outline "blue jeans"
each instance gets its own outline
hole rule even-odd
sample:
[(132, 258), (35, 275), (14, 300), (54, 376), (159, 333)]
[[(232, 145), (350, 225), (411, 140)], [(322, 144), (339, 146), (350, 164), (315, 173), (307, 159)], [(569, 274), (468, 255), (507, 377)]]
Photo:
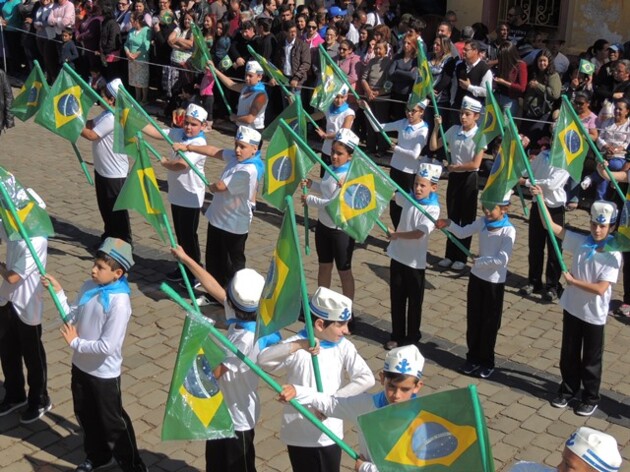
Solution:
[[(597, 172), (593, 172), (590, 176), (593, 184), (596, 185), (596, 200), (605, 200), (606, 194), (609, 187), (609, 182), (603, 179)], [(624, 158), (612, 158), (608, 160), (608, 167), (610, 171), (620, 171), (625, 163), (626, 162)]]

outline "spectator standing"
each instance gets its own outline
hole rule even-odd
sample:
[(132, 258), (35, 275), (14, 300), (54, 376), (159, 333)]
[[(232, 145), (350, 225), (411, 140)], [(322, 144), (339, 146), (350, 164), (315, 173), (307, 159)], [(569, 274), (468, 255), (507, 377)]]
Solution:
[(132, 16), (132, 29), (129, 34), (124, 47), (125, 53), (128, 59), (129, 77), (129, 85), (135, 88), (136, 99), (143, 105), (148, 104), (149, 68), (149, 53), (151, 37), (151, 29), (145, 24), (144, 13), (135, 11)]

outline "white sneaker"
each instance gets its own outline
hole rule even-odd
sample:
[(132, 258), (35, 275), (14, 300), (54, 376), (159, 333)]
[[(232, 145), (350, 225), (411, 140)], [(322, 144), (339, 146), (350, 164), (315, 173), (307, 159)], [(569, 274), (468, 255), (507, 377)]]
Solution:
[(459, 261), (456, 261), (452, 264), (451, 269), (455, 271), (459, 271), (463, 270), (466, 266), (467, 265), (463, 262)]
[(592, 183), (592, 179), (588, 176), (583, 179), (583, 180), (580, 184), (580, 185), (583, 190), (587, 190), (591, 185)]
[(439, 267), (444, 268), (449, 268), (452, 264), (453, 263), (451, 259), (447, 258), (443, 258), (438, 264)]

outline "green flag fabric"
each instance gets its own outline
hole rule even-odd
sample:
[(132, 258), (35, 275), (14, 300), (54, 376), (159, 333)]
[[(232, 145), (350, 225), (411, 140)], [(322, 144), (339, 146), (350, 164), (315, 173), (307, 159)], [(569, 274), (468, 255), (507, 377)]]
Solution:
[(261, 65), (265, 72), (269, 77), (274, 79), (277, 83), (285, 86), (289, 86), (289, 80), (275, 65), (271, 63), (264, 57), (260, 55), (250, 46), (247, 47), (249, 51), (255, 59)]
[(186, 316), (181, 337), (164, 416), (161, 435), (162, 440), (204, 440), (234, 437), (234, 429), (231, 417), (217, 380), (212, 372), (224, 359), (224, 353), (212, 340), (209, 336), (210, 331), (209, 327)]
[(138, 153), (137, 139), (137, 135), (149, 122), (137, 108), (139, 105), (134, 102), (125, 90), (119, 88), (116, 100), (115, 115), (114, 138), (113, 150), (118, 153), (127, 154), (136, 158)]
[(146, 150), (144, 141), (140, 140), (138, 144), (139, 149), (134, 164), (128, 177), (114, 205), (114, 210), (120, 210), (131, 209), (136, 211), (142, 215), (156, 230), (162, 240), (166, 241), (165, 237), (164, 216), (166, 214), (162, 198), (159, 189), (154, 171), (152, 167)]
[(336, 69), (332, 64), (328, 55), (323, 52), (320, 45), (320, 79), (318, 84), (315, 88), (309, 105), (322, 111), (326, 111), (345, 85), (343, 79), (338, 76)]
[(490, 143), (498, 136), (502, 136), (504, 132), (503, 127), (503, 112), (496, 99), (489, 84), (487, 84), (487, 94), (484, 118), (482, 127), (478, 128), (477, 132), (474, 137), (475, 147), (475, 152), (477, 153), (483, 149), (487, 149)]
[(276, 245), (270, 264), (257, 313), (256, 334), (257, 339), (271, 334), (297, 321), (301, 307), (301, 272), (299, 260), (299, 248), (295, 239), (296, 229), (296, 223), (289, 211), (285, 211), (282, 224)]
[(194, 46), (193, 53), (190, 59), (191, 63), (196, 70), (204, 72), (208, 64), (208, 61), (211, 57), (204, 37), (198, 26), (193, 21), (191, 24), (191, 28)]
[[(23, 187), (13, 174), (0, 167), (0, 182), (6, 190), (14, 206), (18, 216), (29, 237), (43, 236), (48, 237), (54, 235), (53, 225), (49, 216), (45, 209), (41, 207), (31, 193)], [(15, 219), (10, 212), (8, 204), (0, 197), (0, 216), (2, 224), (9, 239), (13, 241), (22, 239)]]
[(345, 179), (338, 193), (325, 208), (325, 209), (337, 226), (358, 242), (363, 242), (367, 237), (371, 229), (391, 199), (395, 191), (394, 187), (387, 181), (378, 176), (372, 169), (373, 164), (367, 160), (363, 159), (355, 154)]
[(262, 133), (263, 139), (268, 141), (272, 139), (279, 126), (280, 119), (284, 119), (288, 125), (292, 127), (295, 132), (303, 138), (306, 139), (307, 130), (306, 125), (306, 119), (304, 111), (301, 104), (301, 99), (299, 95), (295, 93), (293, 102), (286, 108), (266, 127)]
[(84, 83), (77, 83), (69, 73), (62, 69), (46, 97), (42, 102), (39, 110), (35, 116), (35, 122), (73, 143), (77, 141), (86, 124), (88, 113), (94, 102), (94, 90), (86, 90)]
[(433, 79), (426, 55), (425, 55), (423, 43), (419, 40), (418, 43), (418, 53), (417, 57), (418, 69), (417, 77), (415, 81), (410, 95), (407, 103), (414, 106), (426, 98), (431, 92), (433, 85)]
[(505, 196), (517, 183), (522, 174), (525, 169), (524, 159), (527, 159), (517, 141), (520, 137), (514, 135), (510, 127), (506, 127), (499, 153), (496, 156), (491, 171), (481, 195), (480, 200), (485, 208), (492, 209), (497, 205), (504, 201)]
[(33, 68), (12, 104), (11, 111), (15, 117), (23, 121), (27, 120), (39, 111), (40, 107), (48, 92), (49, 88), (44, 73), (37, 62)]
[(468, 387), (434, 394), (387, 406), (361, 416), (357, 419), (372, 460), (380, 472), (457, 472), (490, 472), (494, 470), (488, 432), (482, 412), (479, 419), (475, 417), (475, 401), (480, 408), (478, 397)]
[(551, 166), (567, 170), (573, 179), (578, 182), (581, 180), (584, 162), (589, 150), (589, 145), (573, 115), (569, 109), (571, 105), (563, 99), (554, 133), (551, 149), (551, 153), (550, 162)]
[(277, 127), (276, 131), (267, 148), (263, 186), (263, 198), (271, 205), (283, 211), (286, 207), (285, 196), (294, 194), (301, 182), (312, 168), (314, 164), (292, 139), (288, 132), (281, 127)]
[(588, 75), (592, 76), (595, 72), (595, 65), (591, 62), (585, 59), (580, 59), (579, 66), (579, 72)]

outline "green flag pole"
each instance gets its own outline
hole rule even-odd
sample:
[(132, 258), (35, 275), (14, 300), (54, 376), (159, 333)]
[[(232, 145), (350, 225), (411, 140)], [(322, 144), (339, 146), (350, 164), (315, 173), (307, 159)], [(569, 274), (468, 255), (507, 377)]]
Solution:
[(494, 472), (494, 464), (492, 458), (488, 457), (487, 452), (487, 446), (485, 443), (486, 438), (484, 433), (485, 429), (483, 423), (483, 416), (476, 386), (471, 384), (468, 387), (474, 411), (475, 423), (480, 453), (484, 467), (484, 472)]
[[(299, 251), (297, 253), (298, 264), (300, 268), (300, 279), (302, 304), (305, 320), (305, 325), (310, 347), (312, 348), (316, 346), (309, 301), (308, 293), (301, 255)], [(295, 213), (292, 196), (286, 195), (285, 200), (290, 217), (293, 219), (292, 232), (296, 247), (299, 247), (299, 238), (297, 232), (295, 221)], [(318, 392), (323, 392), (323, 388), (321, 378), (318, 359), (316, 355), (311, 356), (316, 384)]]
[[(606, 162), (600, 151), (595, 144), (582, 123), (566, 95), (562, 95), (562, 100), (567, 106), (567, 108), (571, 114), (580, 131), (588, 143), (590, 148), (594, 153), (598, 162), (602, 164)], [(626, 201), (626, 195), (619, 186), (618, 183), (607, 166), (603, 166), (605, 171), (614, 187), (617, 193), (620, 197), (622, 201)]]
[[(196, 321), (203, 324), (208, 327), (213, 337), (223, 346), (235, 355), (278, 394), (282, 392), (282, 387), (269, 375), (231, 343), (228, 338), (215, 327), (213, 323), (194, 310), (185, 300), (166, 283), (162, 283), (160, 288), (165, 293), (182, 308)], [(338, 445), (354, 460), (358, 459), (359, 455), (325, 425), (315, 417), (316, 416), (294, 399), (289, 402), (293, 407), (316, 427), (325, 434)]]
[(523, 210), (524, 214), (525, 217), (529, 218), (529, 211), (526, 204), (522, 190), (520, 185), (517, 184), (516, 187), (517, 192), (522, 205)]
[[(33, 245), (19, 216), (14, 204), (9, 195), (5, 187), (3, 182), (0, 182), (0, 192), (8, 210), (15, 221), (19, 232), (27, 247), (34, 261), (41, 276), (46, 276), (46, 271)], [(48, 291), (53, 300), (53, 301), (63, 323), (67, 323), (67, 316), (51, 284), (48, 284)]]
[[(562, 272), (567, 272), (567, 268), (565, 264), (555, 235), (551, 226), (551, 222), (547, 212), (543, 210), (545, 204), (541, 195), (537, 194), (535, 197), (546, 226), (553, 248), (559, 262), (560, 266)], [(519, 154), (523, 160), (531, 185), (535, 187), (536, 181), (529, 160), (526, 155), (521, 141), (510, 111), (509, 109), (505, 109), (508, 120), (508, 124), (511, 128), (513, 133), (516, 138), (515, 140), (519, 149)]]
[[(310, 255), (309, 234), (309, 222), (308, 209), (308, 205), (304, 204), (303, 207), (304, 217), (303, 215), (304, 220), (305, 238), (305, 253), (307, 256)], [(303, 195), (308, 195), (308, 188), (306, 185), (302, 185), (302, 191)]]
[(86, 164), (83, 159), (79, 150), (75, 143), (71, 143), (71, 145), (76, 156), (82, 169), (87, 180), (90, 185), (93, 186), (94, 184), (93, 180), (89, 172)]
[[(304, 141), (282, 118), (280, 124), (293, 138), (300, 146), (303, 151), (313, 160), (318, 163), (334, 178), (337, 183), (340, 183), (340, 180), (334, 172)], [(376, 219), (375, 222), (385, 233), (388, 237), (390, 234), (388, 228), (378, 219)], [(355, 150), (359, 150), (356, 147)]]

